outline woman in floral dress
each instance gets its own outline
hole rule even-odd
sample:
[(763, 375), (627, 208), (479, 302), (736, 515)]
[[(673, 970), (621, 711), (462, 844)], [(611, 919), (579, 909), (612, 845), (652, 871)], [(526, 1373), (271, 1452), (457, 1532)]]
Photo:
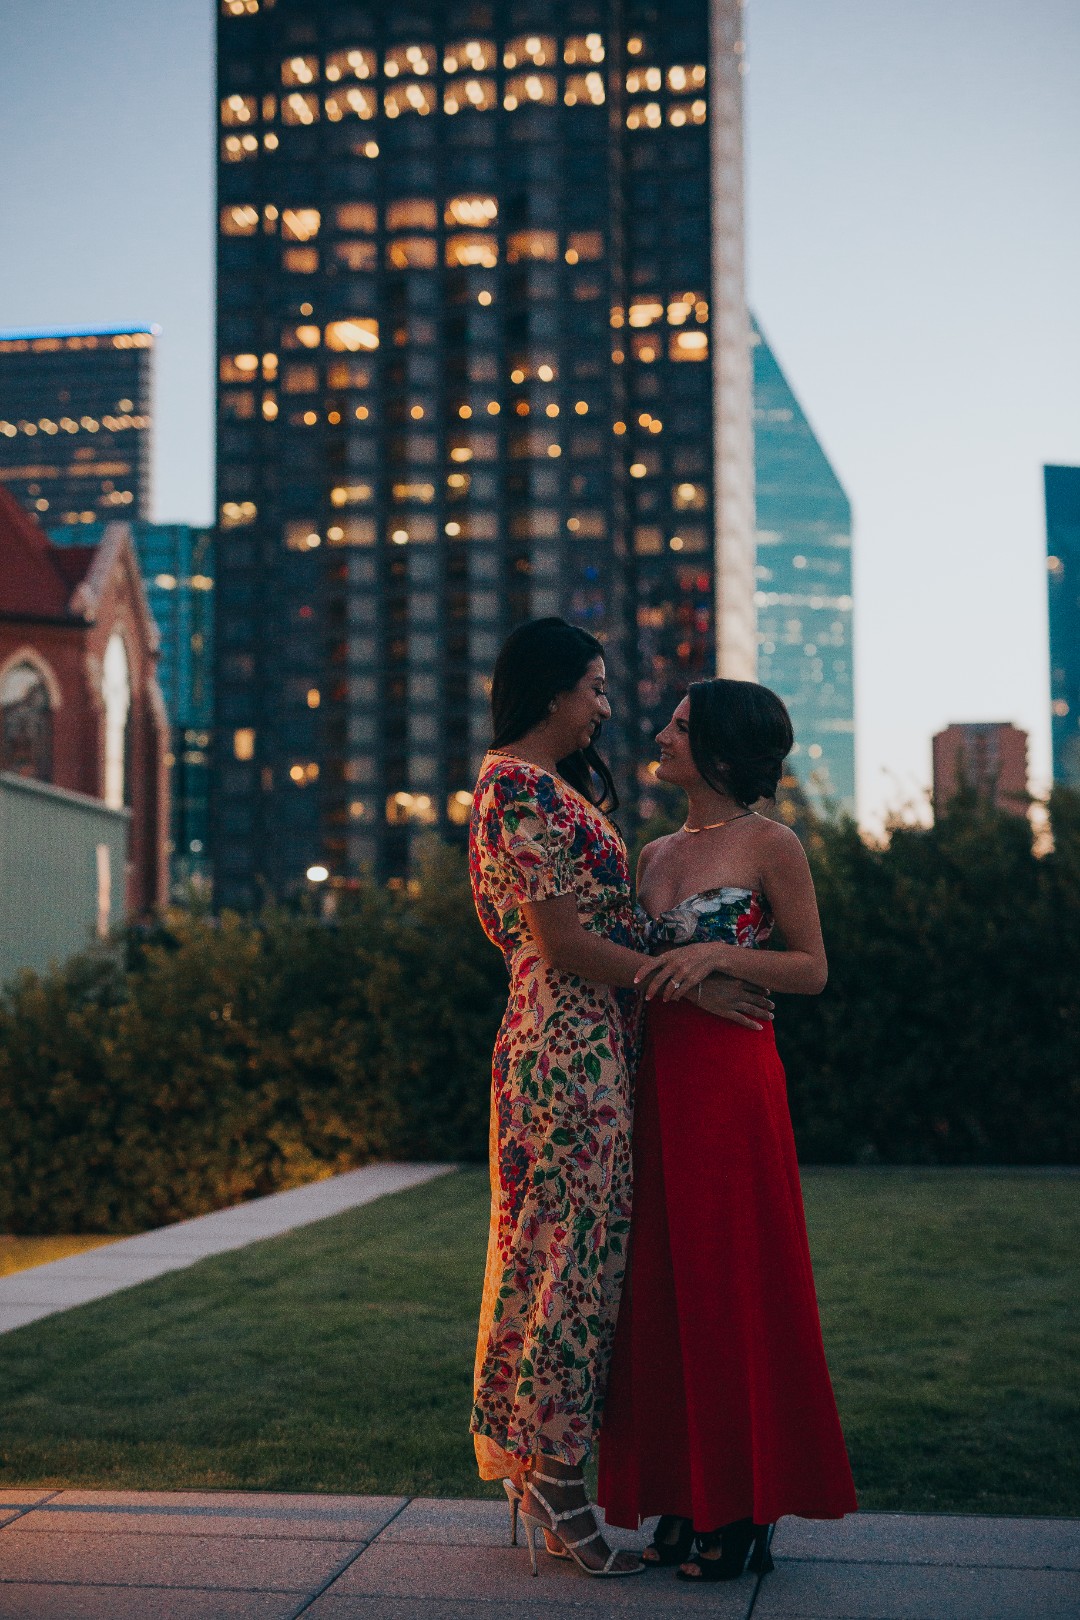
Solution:
[[(493, 677), (494, 741), (476, 785), (470, 837), (470, 870), (478, 913), (489, 938), (503, 950), (510, 976), (509, 1001), (494, 1053), (491, 1134), (492, 1214), (477, 1353), (472, 1427), (481, 1477), (507, 1479), (511, 1500), (534, 1525), (546, 1528), (550, 1552), (569, 1554), (591, 1575), (638, 1573), (641, 1561), (606, 1548), (587, 1502), (581, 1473), (598, 1426), (625, 1265), (630, 1215), (631, 1079), (638, 1027), (634, 975), (649, 961), (640, 948), (624, 840), (604, 811), (617, 803), (610, 774), (594, 743), (609, 715), (602, 647), (592, 636), (556, 618), (520, 626), (501, 651)], [(767, 1016), (763, 996), (730, 979), (703, 986), (703, 1005), (740, 1023)]]

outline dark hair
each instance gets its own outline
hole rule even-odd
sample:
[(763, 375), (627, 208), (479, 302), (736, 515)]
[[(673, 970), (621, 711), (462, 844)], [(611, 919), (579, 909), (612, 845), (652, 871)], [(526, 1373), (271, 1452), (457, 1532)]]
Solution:
[[(547, 617), (522, 624), (507, 637), (500, 651), (493, 672), (491, 702), (493, 726), (493, 748), (507, 747), (547, 718), (553, 698), (572, 689), (582, 680), (591, 662), (604, 656), (604, 646), (594, 636), (558, 617)], [(586, 749), (576, 751), (558, 762), (559, 773), (577, 790), (598, 807), (614, 811), (619, 801), (610, 770), (593, 741)]]
[(690, 707), (688, 735), (691, 756), (703, 780), (715, 790), (729, 793), (741, 806), (748, 807), (762, 798), (774, 799), (784, 763), (794, 744), (794, 732), (786, 706), (774, 692), (754, 682), (718, 678), (691, 683), (688, 692)]

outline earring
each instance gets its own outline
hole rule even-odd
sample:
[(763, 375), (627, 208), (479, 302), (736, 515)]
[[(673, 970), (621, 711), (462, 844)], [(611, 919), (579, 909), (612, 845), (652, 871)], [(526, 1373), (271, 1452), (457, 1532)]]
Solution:
[(557, 703), (553, 699), (548, 706), (548, 710), (549, 714), (554, 714), (557, 710)]

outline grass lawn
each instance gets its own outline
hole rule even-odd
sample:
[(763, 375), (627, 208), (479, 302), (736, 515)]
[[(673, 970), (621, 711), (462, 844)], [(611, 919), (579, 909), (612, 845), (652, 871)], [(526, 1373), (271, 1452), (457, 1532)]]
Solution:
[[(469, 1170), (0, 1337), (0, 1481), (12, 1485), (309, 1490), (467, 1496), (479, 1494), (466, 1427), (487, 1206), (486, 1172)], [(804, 1183), (827, 1346), (862, 1504), (889, 1509), (1080, 1515), (1080, 1399), (1075, 1376), (1080, 1179), (1065, 1176), (949, 1171), (809, 1170)]]

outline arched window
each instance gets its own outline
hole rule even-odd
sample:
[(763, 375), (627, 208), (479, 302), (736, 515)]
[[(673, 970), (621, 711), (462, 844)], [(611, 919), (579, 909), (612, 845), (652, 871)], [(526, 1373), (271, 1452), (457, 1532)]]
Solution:
[(36, 666), (28, 661), (20, 661), (7, 669), (0, 678), (0, 769), (44, 781), (52, 781), (53, 721), (48, 689), (44, 676)]
[(104, 799), (109, 808), (122, 809), (125, 803), (125, 741), (131, 694), (128, 660), (124, 643), (120, 633), (114, 632), (108, 641), (104, 655), (101, 688), (105, 711)]

